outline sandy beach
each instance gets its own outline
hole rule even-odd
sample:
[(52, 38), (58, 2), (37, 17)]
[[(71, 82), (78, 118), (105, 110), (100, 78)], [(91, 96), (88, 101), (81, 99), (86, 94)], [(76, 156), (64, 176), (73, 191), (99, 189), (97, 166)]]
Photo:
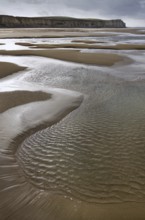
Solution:
[(144, 59), (145, 53), (144, 32), (134, 28), (127, 29), (80, 29), (33, 29), (0, 29), (0, 38), (4, 43), (0, 45), (0, 177), (0, 220), (27, 220), (31, 219), (40, 220), (69, 220), (144, 220), (145, 212), (144, 208), (145, 200), (144, 148), (145, 138), (144, 134), (145, 106), (145, 88)]

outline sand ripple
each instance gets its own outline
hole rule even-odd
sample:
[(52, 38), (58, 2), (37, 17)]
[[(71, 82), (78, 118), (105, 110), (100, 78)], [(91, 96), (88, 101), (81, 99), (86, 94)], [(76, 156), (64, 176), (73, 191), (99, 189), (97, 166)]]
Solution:
[(88, 202), (105, 203), (133, 201), (145, 201), (145, 170), (143, 165), (145, 160), (144, 149), (145, 137), (143, 132), (145, 128), (144, 122), (145, 118), (145, 112), (144, 114), (145, 104), (144, 100), (145, 89), (144, 85), (140, 86), (133, 83), (122, 83), (118, 84), (100, 83), (100, 87), (96, 87), (96, 96), (91, 96), (86, 99), (84, 103), (78, 111), (50, 128), (37, 133), (23, 142), (17, 153), (17, 159), (28, 181), (37, 187), (43, 189)]

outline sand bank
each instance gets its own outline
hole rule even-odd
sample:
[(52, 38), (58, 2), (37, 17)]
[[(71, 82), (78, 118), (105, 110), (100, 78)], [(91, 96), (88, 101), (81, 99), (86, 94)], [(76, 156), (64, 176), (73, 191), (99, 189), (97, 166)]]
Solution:
[(0, 113), (1, 113), (9, 109), (10, 108), (17, 107), (15, 106), (26, 104), (32, 102), (40, 101), (49, 99), (51, 96), (50, 94), (39, 91), (34, 92), (28, 91), (13, 91), (11, 92), (0, 92)]
[(13, 73), (24, 70), (25, 68), (26, 70), (26, 67), (22, 67), (12, 63), (6, 62), (0, 62), (0, 78), (6, 77), (7, 76)]
[(16, 45), (25, 46), (32, 48), (52, 48), (50, 49), (59, 48), (64, 48), (81, 49), (100, 49), (107, 50), (105, 49), (114, 50), (145, 50), (145, 44), (124, 44), (108, 45), (96, 45), (97, 43), (96, 41), (95, 45), (93, 41), (93, 43), (89, 43), (89, 41), (72, 41), (77, 43), (58, 44), (40, 44), (24, 43), (16, 43)]
[(111, 53), (92, 53), (86, 52), (82, 53), (78, 50), (70, 50), (58, 49), (56, 50), (48, 49), (46, 50), (25, 50), (13, 51), (9, 51), (1, 50), (0, 53), (2, 55), (12, 55), (16, 56), (29, 55), (46, 57), (56, 59), (73, 62), (86, 64), (104, 66), (112, 66), (117, 63), (127, 63), (131, 62), (131, 58), (130, 60), (128, 57), (115, 54)]

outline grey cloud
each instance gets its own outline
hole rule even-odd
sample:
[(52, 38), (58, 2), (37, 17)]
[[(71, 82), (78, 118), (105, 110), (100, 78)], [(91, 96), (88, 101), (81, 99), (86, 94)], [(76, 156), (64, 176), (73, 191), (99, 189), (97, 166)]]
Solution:
[(139, 19), (145, 20), (145, 0), (71, 0), (20, 0), (0, 0), (1, 5), (0, 12), (2, 14), (8, 14), (28, 16), (48, 16), (57, 15), (81, 17), (112, 18), (121, 18), (136, 19), (141, 20)]
[(140, 1), (136, 0), (99, 0), (85, 0), (87, 1), (80, 0), (76, 0), (70, 1), (64, 0), (63, 3), (64, 1), (66, 5), (71, 7), (76, 8), (87, 10), (101, 10), (105, 15), (105, 13), (111, 15), (111, 14), (118, 15), (131, 15), (138, 14), (138, 12), (142, 11), (142, 7), (141, 6)]

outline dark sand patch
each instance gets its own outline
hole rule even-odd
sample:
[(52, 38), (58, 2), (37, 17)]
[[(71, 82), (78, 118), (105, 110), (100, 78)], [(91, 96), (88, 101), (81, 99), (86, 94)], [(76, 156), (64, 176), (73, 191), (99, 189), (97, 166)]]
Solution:
[(77, 43), (81, 43), (90, 44), (103, 43), (103, 42), (96, 41), (92, 40), (73, 40), (70, 42)]
[(7, 62), (0, 62), (0, 79), (7, 76), (12, 74), (26, 69), (26, 67), (19, 66), (15, 64)]
[(13, 91), (11, 92), (0, 92), (0, 113), (1, 113), (9, 109), (10, 108), (17, 107), (15, 106), (22, 105), (28, 103), (40, 101), (46, 100), (52, 97), (51, 96), (51, 95), (44, 92), (38, 91), (34, 92), (28, 91)]
[(20, 56), (27, 55), (47, 57), (50, 58), (62, 60), (72, 62), (87, 64), (93, 65), (106, 66), (111, 66), (117, 63), (128, 63), (132, 62), (132, 60), (125, 56), (117, 55), (119, 54), (107, 53), (90, 53), (88, 52), (82, 53), (78, 50), (66, 50), (62, 49), (58, 50), (46, 49), (44, 50), (25, 50), (13, 51), (9, 51), (1, 50), (0, 53), (2, 55), (9, 55)]
[[(15, 45), (19, 45), (19, 46), (26, 46), (26, 47), (37, 46), (37, 44), (29, 43), (28, 42), (17, 42), (17, 43), (15, 43)], [(48, 44), (44, 44), (44, 45), (48, 45)], [(43, 44), (42, 44), (43, 45)]]

